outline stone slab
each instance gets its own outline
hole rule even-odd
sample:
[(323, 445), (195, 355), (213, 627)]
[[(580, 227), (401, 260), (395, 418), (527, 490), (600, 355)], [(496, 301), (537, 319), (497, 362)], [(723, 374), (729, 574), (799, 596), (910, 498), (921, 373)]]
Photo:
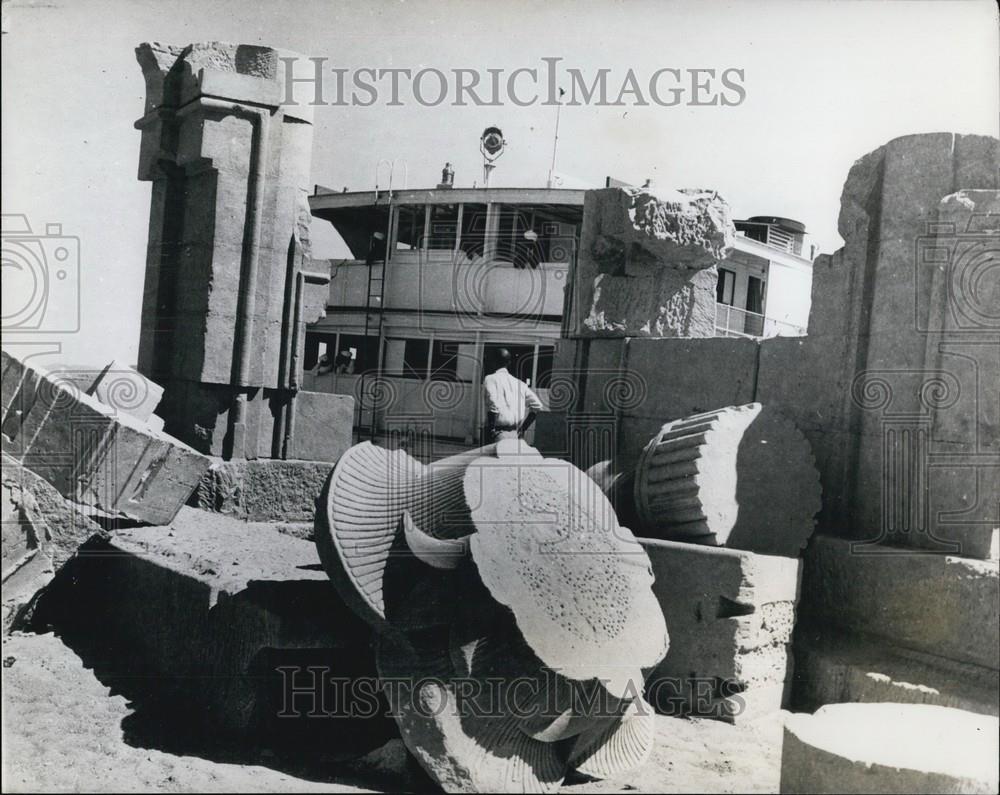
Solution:
[(289, 459), (335, 463), (353, 442), (353, 420), (355, 408), (355, 400), (353, 396), (301, 391), (295, 397), (295, 425), (286, 454)]
[(123, 363), (114, 360), (101, 371), (88, 392), (93, 394), (103, 403), (119, 411), (127, 413), (142, 421), (149, 421), (161, 399), (164, 391), (162, 387)]
[(300, 737), (306, 724), (327, 741), (369, 731), (362, 721), (338, 720), (322, 712), (339, 709), (325, 692), (325, 677), (340, 676), (344, 682), (374, 673), (369, 630), (342, 604), (321, 567), (314, 543), (280, 532), (268, 523), (252, 523), (184, 507), (171, 525), (121, 531), (109, 542), (91, 545), (50, 587), (35, 612), (33, 630), (53, 629), (72, 647), (102, 670), (102, 675), (139, 704), (152, 698), (176, 700), (190, 715), (191, 724), (231, 734), (290, 731)]
[(655, 417), (663, 422), (728, 406), (745, 404), (754, 401), (760, 343), (756, 340), (737, 338), (712, 338), (708, 339), (631, 339), (628, 346), (627, 367), (641, 378), (645, 391), (644, 398), (626, 412), (632, 416)]
[(28, 620), (36, 598), (58, 572), (77, 552), (80, 545), (92, 537), (105, 535), (102, 528), (80, 512), (76, 506), (63, 498), (47, 481), (23, 467), (4, 453), (0, 505), (2, 509), (3, 628), (5, 634), (18, 625)]
[(12, 395), (2, 424), (8, 452), (28, 468), (45, 478), (66, 498), (112, 513), (119, 513), (150, 524), (169, 522), (188, 498), (209, 465), (209, 460), (171, 437), (124, 413), (118, 412), (40, 366), (14, 365), (12, 356), (3, 351), (5, 392)]
[(822, 535), (816, 536), (805, 553), (801, 618), (802, 624), (827, 629), (831, 627), (884, 639), (895, 645), (994, 670), (1000, 669), (1000, 580), (997, 561), (984, 561), (927, 553), (903, 548), (858, 544), (849, 540)]

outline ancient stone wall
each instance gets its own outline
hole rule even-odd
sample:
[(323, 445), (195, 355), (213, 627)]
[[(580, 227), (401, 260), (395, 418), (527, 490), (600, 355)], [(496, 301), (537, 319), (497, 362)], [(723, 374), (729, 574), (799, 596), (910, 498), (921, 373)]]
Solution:
[[(857, 161), (844, 187), (840, 225), (845, 248), (815, 261), (809, 336), (758, 341), (739, 339), (563, 339), (557, 349), (551, 414), (541, 416), (535, 442), (544, 452), (565, 456), (583, 468), (615, 455), (622, 470), (631, 467), (642, 448), (664, 422), (693, 414), (754, 401), (780, 409), (802, 430), (812, 445), (824, 492), (820, 530), (865, 541), (899, 543), (980, 558), (994, 555), (1000, 516), (1000, 409), (995, 398), (1000, 388), (1000, 222), (998, 140), (945, 133), (898, 138)], [(590, 308), (577, 292), (578, 317)]]

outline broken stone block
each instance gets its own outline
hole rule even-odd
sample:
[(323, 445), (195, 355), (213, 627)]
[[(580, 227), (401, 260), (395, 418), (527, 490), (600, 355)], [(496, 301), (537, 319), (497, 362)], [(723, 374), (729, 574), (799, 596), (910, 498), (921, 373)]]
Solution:
[(29, 619), (36, 598), (66, 562), (76, 555), (79, 546), (90, 538), (104, 535), (102, 528), (69, 503), (46, 481), (23, 467), (4, 453), (1, 501), (2, 506), (3, 634)]
[(4, 392), (12, 395), (3, 420), (3, 433), (8, 441), (8, 450), (20, 463), (51, 483), (64, 497), (101, 510), (152, 523), (169, 522), (194, 490), (210, 461), (164, 433), (155, 430), (128, 414), (120, 413), (39, 366), (28, 366), (3, 352)]
[(637, 189), (612, 188), (586, 192), (581, 248), (573, 276), (574, 294), (568, 303), (572, 336), (596, 336), (707, 337), (715, 334), (715, 301), (716, 263), (725, 258), (734, 243), (735, 233), (728, 204), (714, 192), (691, 190), (652, 193)]
[(747, 550), (763, 554), (797, 556), (814, 530), (814, 517), (821, 507), (819, 480), (809, 444), (795, 426), (775, 410), (756, 402), (742, 406), (725, 408), (668, 422), (647, 445), (635, 469), (635, 508), (645, 535)]
[(91, 660), (101, 676), (129, 698), (135, 708), (165, 702), (182, 713), (189, 731), (234, 739), (251, 737), (255, 744), (297, 752), (322, 750), (333, 758), (362, 754), (384, 742), (393, 730), (378, 698), (369, 629), (341, 603), (320, 566), (314, 543), (277, 531), (270, 523), (254, 523), (184, 507), (170, 525), (121, 530), (109, 539), (92, 544), (66, 567), (40, 600), (30, 628), (35, 631), (53, 630), (84, 659)]
[(647, 698), (659, 711), (669, 715), (696, 715), (743, 723), (783, 708), (790, 690), (792, 670), (790, 647), (799, 589), (800, 560), (663, 540), (639, 539), (651, 561), (655, 578), (653, 589), (664, 612), (671, 640), (667, 655), (647, 680)]
[(98, 376), (88, 394), (93, 394), (105, 404), (119, 411), (127, 413), (143, 421), (149, 421), (163, 395), (163, 388), (128, 366), (113, 360)]
[(192, 500), (192, 504), (203, 510), (221, 513), (251, 521), (265, 521), (312, 522), (315, 514), (316, 500), (333, 467), (333, 464), (306, 461), (257, 460), (253, 461), (215, 461), (201, 479)]
[(885, 703), (881, 704), (841, 704), (825, 706), (812, 715), (796, 714), (786, 720), (782, 754), (780, 792), (785, 793), (996, 793), (998, 786), (998, 763), (997, 748), (1000, 743), (1000, 723), (998, 719), (945, 707), (926, 705)]

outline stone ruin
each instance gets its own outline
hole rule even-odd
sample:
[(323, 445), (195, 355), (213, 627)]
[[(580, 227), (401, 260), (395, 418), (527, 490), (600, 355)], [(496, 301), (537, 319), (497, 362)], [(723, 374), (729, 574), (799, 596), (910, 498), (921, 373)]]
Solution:
[[(391, 452), (364, 442), (342, 456), (321, 495), (315, 537), (325, 567), (342, 598), (377, 631), (377, 665), (381, 682), (408, 749), (438, 784), (450, 792), (555, 791), (570, 769), (598, 778), (609, 778), (644, 763), (654, 745), (653, 709), (642, 697), (645, 673), (660, 661), (667, 648), (666, 626), (653, 590), (649, 559), (629, 531), (618, 524), (611, 506), (586, 475), (567, 462), (545, 459), (524, 443), (512, 439), (425, 465), (399, 450)], [(519, 698), (521, 686), (528, 685), (529, 697)]]
[[(997, 540), (1000, 485), (1000, 288), (997, 284), (1000, 141), (936, 133), (896, 139), (857, 161), (845, 184), (840, 222), (845, 248), (816, 261), (809, 335), (765, 340), (713, 338), (715, 264), (733, 242), (728, 207), (714, 192), (591, 191), (550, 392), (554, 411), (538, 418), (537, 450), (504, 443), (423, 466), (399, 451), (349, 445), (353, 406), (300, 388), (303, 326), (322, 311), (325, 275), (309, 257), (305, 198), (310, 130), (308, 110), (281, 102), (284, 63), (272, 48), (206, 44), (181, 48), (144, 44), (138, 52), (148, 87), (139, 176), (154, 182), (139, 371), (127, 379), (138, 396), (119, 404), (113, 375), (120, 367), (52, 370), (3, 354), (4, 514), (4, 629), (53, 629), (83, 656), (110, 655), (110, 675), (137, 704), (151, 697), (140, 684), (156, 682), (156, 698), (182, 705), (220, 734), (366, 752), (392, 735), (383, 720), (274, 720), (282, 693), (304, 691), (274, 675), (285, 665), (326, 665), (349, 679), (377, 673), (406, 748), (439, 785), (448, 790), (555, 789), (571, 769), (600, 779), (642, 762), (653, 744), (652, 711), (744, 722), (790, 707), (817, 711), (786, 722), (781, 790), (996, 791), (996, 767), (979, 762), (996, 745), (1000, 656)], [(484, 710), (483, 681), (531, 681), (556, 708), (477, 721), (462, 705)], [(934, 754), (932, 728), (969, 739), (961, 765)], [(876, 742), (902, 729), (913, 754), (892, 757)], [(576, 701), (603, 694), (613, 709), (597, 716)], [(861, 726), (873, 731), (862, 754), (853, 742)], [(129, 517), (136, 527), (108, 527), (110, 515)]]
[(266, 47), (209, 42), (180, 47), (155, 43), (140, 45), (135, 51), (146, 82), (145, 114), (134, 125), (142, 132), (138, 178), (153, 183), (138, 365), (140, 372), (165, 387), (162, 411), (167, 431), (199, 452), (228, 459), (296, 459), (332, 462), (349, 445), (354, 403), (350, 398), (302, 390), (305, 326), (325, 314), (330, 265), (310, 257), (308, 196), (312, 145), (312, 106), (284, 97), (286, 57), (304, 61), (295, 54)]

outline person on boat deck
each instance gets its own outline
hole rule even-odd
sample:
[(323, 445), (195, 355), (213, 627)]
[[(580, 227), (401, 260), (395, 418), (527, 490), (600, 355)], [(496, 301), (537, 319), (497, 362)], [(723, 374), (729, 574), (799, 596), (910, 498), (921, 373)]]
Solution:
[(484, 378), (484, 391), (487, 415), (485, 434), (485, 443), (492, 443), (504, 438), (520, 438), (533, 423), (536, 416), (536, 411), (543, 409), (543, 404), (527, 384), (510, 374), (508, 368), (511, 362), (511, 355), (508, 349), (502, 348), (495, 353), (493, 364), (493, 372)]

